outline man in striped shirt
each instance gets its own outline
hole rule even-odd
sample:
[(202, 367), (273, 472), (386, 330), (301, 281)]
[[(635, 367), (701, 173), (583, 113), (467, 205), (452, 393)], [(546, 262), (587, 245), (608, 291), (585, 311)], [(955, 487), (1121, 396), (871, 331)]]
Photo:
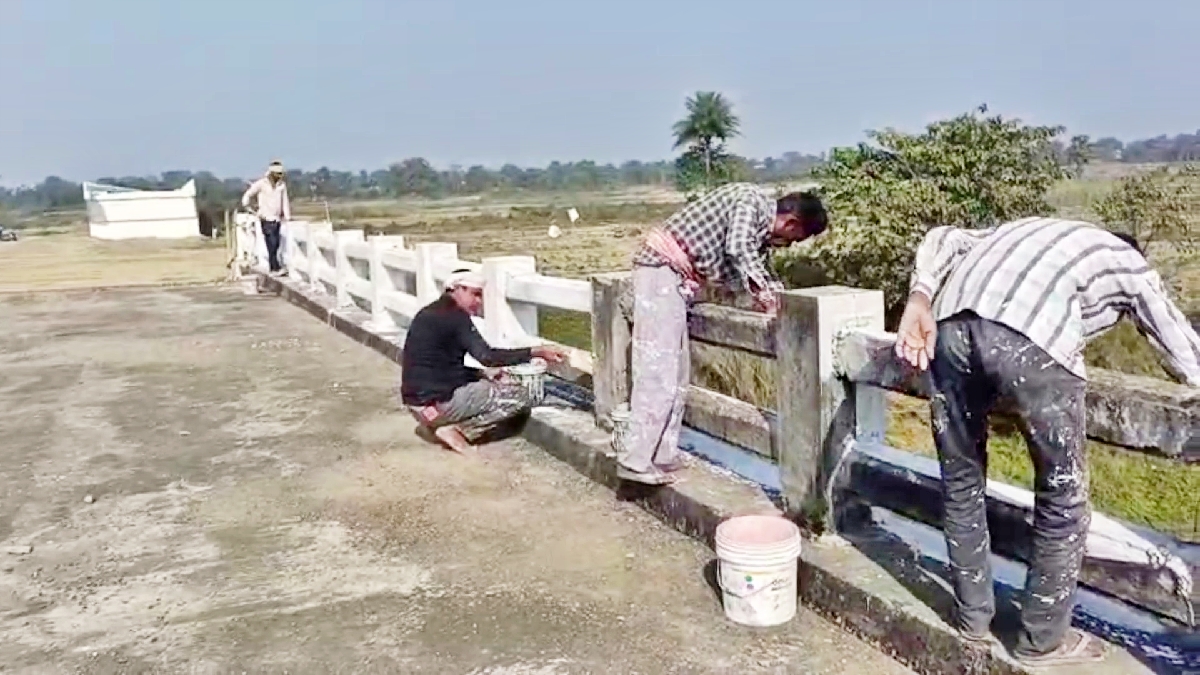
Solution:
[(1104, 658), (1103, 644), (1069, 628), (1074, 595), (1090, 521), (1088, 475), (1085, 460), (1085, 343), (1128, 316), (1162, 355), (1171, 373), (1185, 384), (1200, 387), (1200, 338), (1171, 299), (1133, 240), (1084, 222), (1029, 217), (983, 231), (938, 227), (928, 233), (917, 252), (909, 300), (900, 325), (896, 348), (899, 357), (932, 374), (931, 423), (941, 465), (945, 502), (945, 530), (957, 603), (957, 627), (968, 638), (987, 642), (995, 605), (988, 555), (990, 546), (985, 507), (987, 414), (999, 398), (1010, 400), (1021, 418), (1035, 470), (1034, 548), (1023, 601), (1016, 656), (1028, 664), (1089, 661)]
[(631, 419), (627, 441), (618, 447), (619, 474), (623, 479), (650, 484), (670, 483), (669, 473), (680, 467), (677, 448), (682, 422), (685, 392), (690, 383), (687, 308), (703, 284), (720, 284), (752, 294), (760, 310), (774, 312), (777, 293), (784, 285), (769, 271), (768, 254), (771, 246), (784, 246), (824, 232), (828, 217), (818, 197), (795, 192), (777, 200), (760, 187), (742, 182), (719, 187), (689, 204), (648, 233), (633, 262), (633, 309)]

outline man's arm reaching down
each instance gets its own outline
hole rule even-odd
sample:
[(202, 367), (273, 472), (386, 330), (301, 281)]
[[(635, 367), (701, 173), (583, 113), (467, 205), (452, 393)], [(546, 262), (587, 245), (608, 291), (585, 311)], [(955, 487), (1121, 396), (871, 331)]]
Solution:
[(761, 302), (773, 303), (775, 293), (784, 290), (784, 286), (767, 268), (762, 251), (769, 232), (770, 222), (762, 219), (755, 208), (750, 204), (743, 202), (736, 205), (728, 230), (725, 253), (732, 263), (734, 268), (747, 285), (745, 289)]
[(1136, 276), (1136, 291), (1131, 306), (1133, 317), (1141, 331), (1164, 358), (1167, 368), (1178, 381), (1193, 387), (1200, 387), (1200, 337), (1187, 319), (1170, 298), (1156, 271)]
[(470, 355), (483, 366), (491, 368), (508, 366), (521, 364), (530, 361), (533, 356), (533, 352), (530, 348), (508, 349), (502, 349), (492, 348), (478, 331), (473, 322), (466, 314), (462, 314), (457, 330), (460, 341)]
[(932, 228), (925, 236), (917, 251), (915, 264), (910, 283), (910, 293), (897, 332), (895, 351), (898, 357), (921, 370), (925, 370), (933, 359), (936, 342), (937, 325), (932, 308), (933, 301), (942, 286), (955, 268), (977, 243), (991, 234), (994, 230), (966, 230), (945, 226)]
[(241, 205), (246, 208), (250, 207), (250, 200), (258, 196), (258, 192), (263, 189), (263, 184), (261, 180), (256, 180), (247, 187), (246, 192), (241, 197)]
[(251, 199), (257, 195), (261, 187), (260, 181), (255, 180), (249, 187), (243, 195), (241, 201), (243, 207), (249, 207)]
[(995, 229), (968, 230), (947, 226), (940, 226), (932, 229), (926, 234), (916, 253), (915, 265), (910, 280), (910, 293), (922, 293), (930, 302), (936, 296), (942, 285), (962, 259), (981, 241), (993, 233)]

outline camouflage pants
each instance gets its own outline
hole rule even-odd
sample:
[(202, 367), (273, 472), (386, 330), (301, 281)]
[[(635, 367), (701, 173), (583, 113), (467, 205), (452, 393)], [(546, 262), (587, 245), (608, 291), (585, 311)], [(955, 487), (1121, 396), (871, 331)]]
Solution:
[(632, 387), (630, 404), (631, 416), (625, 456), (617, 458), (619, 462), (632, 471), (645, 472), (677, 461), (679, 436), (682, 427), (686, 391), (690, 382), (690, 360), (687, 325), (687, 302), (681, 293), (679, 276), (668, 267), (635, 266), (633, 273), (633, 327), (631, 357)]
[(510, 383), (498, 383), (481, 379), (458, 388), (450, 400), (431, 406), (410, 406), (412, 410), (432, 429), (453, 424), (459, 428), (468, 441), (473, 443), (503, 424), (530, 410), (532, 406), (526, 387)]

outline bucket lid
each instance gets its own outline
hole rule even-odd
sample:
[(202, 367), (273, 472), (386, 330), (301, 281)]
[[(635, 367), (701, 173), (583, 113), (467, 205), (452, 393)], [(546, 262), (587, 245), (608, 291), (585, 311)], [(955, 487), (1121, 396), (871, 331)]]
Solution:
[(796, 524), (782, 516), (760, 514), (762, 515), (748, 515), (732, 517), (719, 524), (715, 533), (715, 540), (741, 546), (767, 546), (787, 543), (800, 538), (800, 531)]

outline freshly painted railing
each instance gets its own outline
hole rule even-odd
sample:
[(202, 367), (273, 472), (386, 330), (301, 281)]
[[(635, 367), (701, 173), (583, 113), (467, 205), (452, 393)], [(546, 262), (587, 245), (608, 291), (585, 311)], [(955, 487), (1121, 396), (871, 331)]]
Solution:
[[(787, 506), (817, 527), (834, 529), (869, 506), (880, 506), (939, 527), (940, 495), (937, 461), (886, 446), (887, 390), (926, 398), (928, 387), (924, 377), (900, 365), (891, 354), (895, 336), (884, 331), (883, 293), (837, 286), (784, 291), (777, 318), (703, 302), (690, 310), (689, 330), (693, 340), (775, 359), (779, 373), (776, 404), (773, 411), (694, 385), (688, 391), (685, 421), (692, 427), (777, 462)], [(416, 312), (441, 294), (440, 285), (457, 268), (479, 270), (486, 279), (481, 333), (495, 346), (527, 346), (545, 341), (538, 336), (538, 308), (549, 307), (591, 314), (592, 353), (572, 349), (570, 362), (552, 371), (555, 375), (592, 388), (596, 423), (608, 429), (612, 408), (628, 400), (630, 327), (624, 307), (629, 274), (596, 275), (586, 282), (537, 274), (535, 258), (524, 256), (491, 257), (478, 263), (459, 260), (455, 243), (421, 243), (408, 248), (400, 236), (366, 236), (360, 231), (336, 231), (327, 223), (292, 222), (285, 236), (284, 262), (292, 278), (336, 299), (337, 306), (370, 311), (372, 330), (399, 338)], [(1200, 392), (1184, 386), (1102, 370), (1091, 371), (1087, 397), (1088, 435), (1103, 442), (1188, 463), (1200, 461)], [(1200, 571), (1173, 539), (1097, 514), (1091, 522), (1083, 583), (1178, 621), (1191, 621), (1192, 577)], [(989, 512), (994, 524), (993, 546), (997, 553), (1023, 560), (1028, 550), (1033, 495), (1021, 488), (989, 480)], [(250, 217), (238, 226), (237, 263), (265, 272), (265, 249)]]

